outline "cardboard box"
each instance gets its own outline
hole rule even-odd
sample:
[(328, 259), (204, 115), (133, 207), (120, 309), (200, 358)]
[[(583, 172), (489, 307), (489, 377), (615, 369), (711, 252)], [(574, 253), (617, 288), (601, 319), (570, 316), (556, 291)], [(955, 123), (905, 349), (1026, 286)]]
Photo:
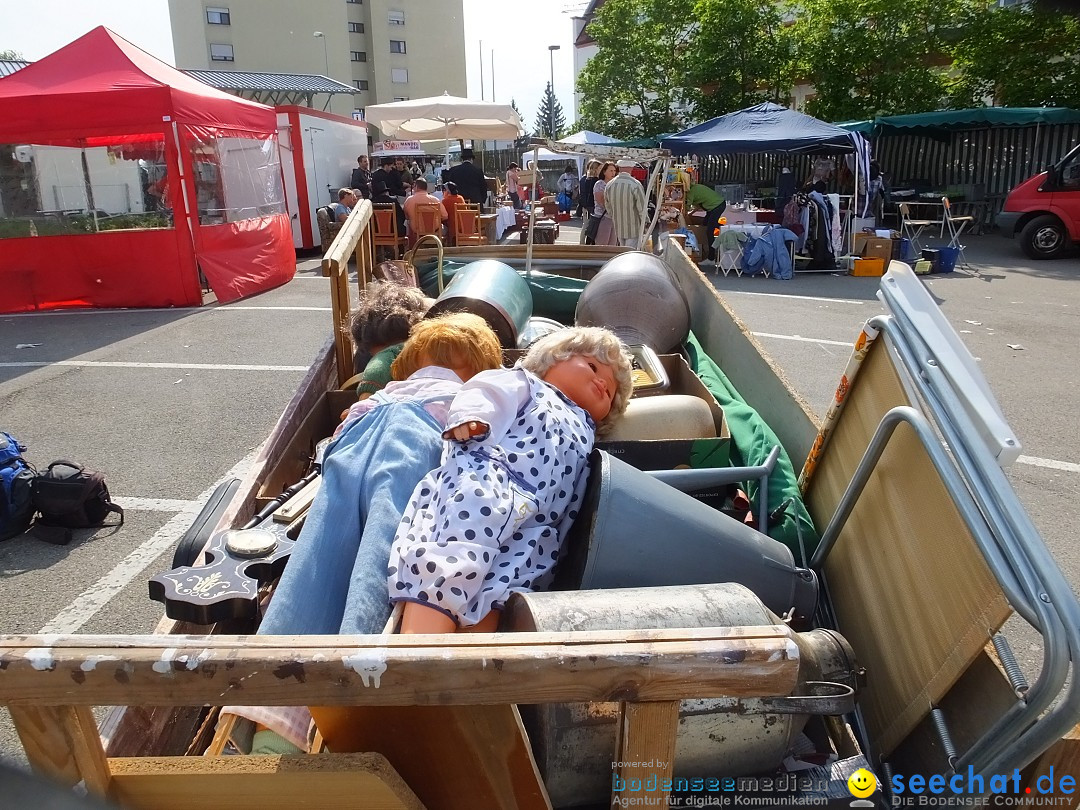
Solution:
[(854, 238), (854, 254), (870, 258), (880, 258), (887, 262), (892, 258), (893, 250), (893, 240), (862, 233), (855, 233)]
[(694, 235), (699, 247), (699, 254), (703, 257), (707, 255), (708, 245), (709, 243), (705, 226), (701, 224), (692, 224), (687, 226)]
[[(660, 355), (660, 361), (672, 384), (666, 390), (646, 393), (642, 396), (662, 396), (666, 394), (684, 394), (699, 397), (707, 403), (713, 415), (717, 436), (712, 438), (596, 442), (596, 447), (641, 470), (661, 470), (685, 468), (708, 468), (729, 466), (731, 438), (722, 409), (702, 382), (691, 370), (681, 355)], [(715, 508), (721, 508), (727, 495), (726, 487), (717, 487), (689, 494)]]
[(880, 277), (885, 273), (886, 260), (881, 258), (875, 258), (859, 257), (854, 260), (852, 268), (850, 272), (851, 276), (870, 277)]

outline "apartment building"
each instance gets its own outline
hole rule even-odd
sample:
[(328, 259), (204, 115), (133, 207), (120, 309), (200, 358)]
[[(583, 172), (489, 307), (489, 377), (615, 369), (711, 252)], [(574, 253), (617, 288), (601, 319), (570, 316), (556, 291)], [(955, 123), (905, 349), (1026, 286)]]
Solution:
[(216, 3), (168, 0), (177, 68), (324, 75), (356, 87), (350, 104), (348, 95), (332, 97), (330, 111), (347, 116), (374, 104), (443, 94), (467, 96), (463, 8), (462, 0), (236, 0), (220, 0)]

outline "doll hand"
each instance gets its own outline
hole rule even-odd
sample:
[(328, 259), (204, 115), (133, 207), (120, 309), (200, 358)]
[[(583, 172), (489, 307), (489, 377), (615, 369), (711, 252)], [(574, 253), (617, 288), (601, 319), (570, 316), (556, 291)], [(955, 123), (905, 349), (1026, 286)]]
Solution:
[(443, 434), (443, 438), (452, 438), (459, 441), (464, 441), (470, 438), (485, 434), (490, 430), (490, 426), (483, 422), (475, 421), (470, 421), (448, 430)]

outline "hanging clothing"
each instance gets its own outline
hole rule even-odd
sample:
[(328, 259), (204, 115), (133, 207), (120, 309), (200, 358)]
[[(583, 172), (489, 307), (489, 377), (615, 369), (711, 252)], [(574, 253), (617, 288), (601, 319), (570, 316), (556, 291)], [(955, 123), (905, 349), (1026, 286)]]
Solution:
[(755, 272), (759, 271), (778, 279), (792, 279), (793, 269), (788, 243), (797, 241), (797, 237), (791, 230), (780, 227), (769, 226), (755, 242), (747, 262), (750, 267), (755, 268)]
[(843, 237), (839, 211), (840, 207), (839, 193), (826, 195), (832, 209), (830, 220), (830, 236), (833, 248), (834, 255), (838, 256), (843, 254)]

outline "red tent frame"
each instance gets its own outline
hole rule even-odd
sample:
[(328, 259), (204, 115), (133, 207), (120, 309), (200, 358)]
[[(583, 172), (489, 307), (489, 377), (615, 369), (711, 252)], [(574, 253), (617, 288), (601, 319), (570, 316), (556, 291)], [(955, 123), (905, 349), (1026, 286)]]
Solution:
[(72, 146), (130, 142), (137, 134), (163, 138), (174, 227), (170, 229), (104, 231), (96, 233), (0, 239), (0, 312), (14, 312), (71, 307), (161, 307), (201, 305), (200, 268), (220, 302), (227, 302), (286, 283), (296, 272), (289, 219), (285, 212), (214, 225), (199, 223), (192, 144), (209, 136), (272, 139), (276, 147), (276, 117), (274, 109), (218, 91), (163, 63), (104, 27), (98, 27), (60, 50), (0, 81), (0, 144), (42, 144)]

